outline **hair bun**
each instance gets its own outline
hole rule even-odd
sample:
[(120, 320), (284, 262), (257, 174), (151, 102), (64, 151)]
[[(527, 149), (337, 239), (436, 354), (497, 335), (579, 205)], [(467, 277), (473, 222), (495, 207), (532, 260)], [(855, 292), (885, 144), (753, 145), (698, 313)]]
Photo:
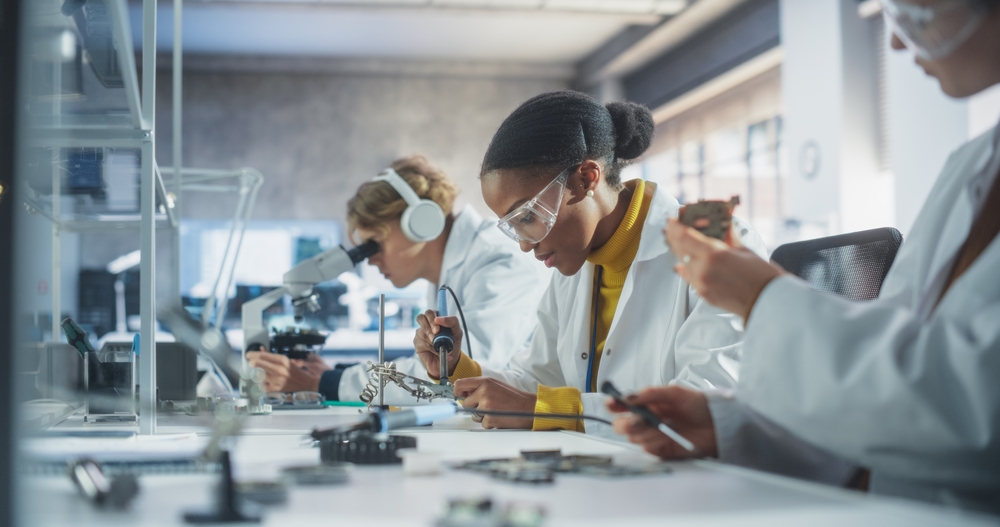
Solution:
[(617, 159), (626, 160), (635, 159), (644, 153), (649, 147), (651, 143), (655, 126), (650, 110), (644, 106), (633, 102), (614, 102), (606, 104), (606, 108), (611, 116), (616, 133), (616, 141), (614, 151)]

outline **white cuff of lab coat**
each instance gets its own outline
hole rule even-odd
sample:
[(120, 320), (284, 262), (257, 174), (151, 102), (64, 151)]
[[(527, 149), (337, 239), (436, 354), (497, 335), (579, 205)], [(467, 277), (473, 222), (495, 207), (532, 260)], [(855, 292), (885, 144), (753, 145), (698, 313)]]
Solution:
[[(602, 393), (581, 393), (581, 399), (583, 406), (583, 415), (599, 417), (613, 422), (617, 415), (606, 409), (606, 403), (608, 396)], [(593, 420), (584, 420), (584, 426), (585, 432), (589, 435), (621, 441), (627, 441), (624, 436), (617, 435), (609, 425)]]
[(858, 467), (828, 452), (803, 441), (736, 400), (730, 390), (712, 390), (706, 392), (715, 429), (719, 461), (797, 478), (839, 486), (846, 484), (855, 473)]

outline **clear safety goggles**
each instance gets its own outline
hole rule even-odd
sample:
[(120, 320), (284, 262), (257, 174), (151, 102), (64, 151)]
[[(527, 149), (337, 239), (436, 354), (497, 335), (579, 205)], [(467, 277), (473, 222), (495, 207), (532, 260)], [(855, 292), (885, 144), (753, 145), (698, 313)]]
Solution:
[(300, 391), (295, 393), (277, 392), (268, 392), (264, 398), (264, 403), (274, 406), (283, 406), (287, 405), (301, 408), (304, 407), (321, 407), (325, 400), (325, 396), (318, 392), (312, 391)]
[(986, 10), (973, 4), (970, 0), (948, 0), (929, 5), (923, 5), (904, 0), (880, 0), (887, 25), (905, 44), (915, 55), (926, 60), (937, 60), (948, 56), (973, 34), (985, 17)]
[(548, 235), (556, 220), (561, 204), (568, 177), (576, 167), (575, 165), (563, 171), (534, 197), (517, 208), (498, 221), (498, 228), (516, 242), (538, 243)]

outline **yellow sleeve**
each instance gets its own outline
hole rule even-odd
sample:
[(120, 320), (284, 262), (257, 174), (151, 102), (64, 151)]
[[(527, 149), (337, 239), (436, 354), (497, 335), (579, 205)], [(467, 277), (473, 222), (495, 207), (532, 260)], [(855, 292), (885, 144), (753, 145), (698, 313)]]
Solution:
[(478, 363), (470, 358), (463, 352), (450, 378), (453, 382), (454, 380), (482, 376), (482, 368)]
[[(578, 389), (571, 387), (565, 387), (551, 388), (539, 384), (537, 395), (535, 413), (552, 413), (581, 415), (583, 410), (582, 400)], [(535, 417), (532, 430), (571, 430), (581, 432), (585, 431), (581, 420), (560, 419)]]

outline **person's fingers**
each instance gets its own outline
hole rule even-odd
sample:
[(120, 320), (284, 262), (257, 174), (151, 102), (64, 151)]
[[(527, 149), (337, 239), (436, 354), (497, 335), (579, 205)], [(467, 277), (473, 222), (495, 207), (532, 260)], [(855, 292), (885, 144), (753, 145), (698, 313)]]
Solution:
[(675, 273), (679, 275), (684, 281), (690, 283), (692, 278), (691, 274), (689, 270), (686, 265), (680, 264), (676, 264), (673, 269)]
[(425, 320), (426, 325), (426, 329), (430, 334), (435, 335), (439, 332), (439, 328), (435, 321), (437, 317), (436, 311), (428, 309), (422, 314), (418, 316), (418, 318), (422, 316)]
[(424, 331), (429, 331), (431, 325), (431, 321), (434, 316), (430, 316), (426, 313), (421, 313), (416, 316), (416, 321), (420, 329)]
[(616, 413), (628, 412), (629, 410), (627, 407), (618, 402), (614, 399), (609, 397), (606, 402), (606, 406), (609, 411)]
[(281, 354), (277, 354), (266, 352), (260, 352), (257, 356), (257, 361), (260, 363), (267, 363), (277, 365), (281, 365), (286, 367), (290, 366), (290, 362), (287, 356)]
[(695, 229), (687, 226), (676, 219), (669, 218), (667, 228), (667, 242), (671, 250), (680, 259), (686, 256), (697, 257), (705, 254), (712, 248), (711, 239)]
[(313, 352), (308, 355), (307, 361), (310, 362), (320, 364), (320, 363), (325, 364), (325, 362), (319, 354)]
[(463, 405), (468, 408), (477, 406), (478, 398), (476, 393), (479, 389), (486, 381), (486, 377), (473, 377), (456, 380), (454, 384), (454, 392), (457, 398), (464, 399)]
[(745, 248), (742, 242), (742, 238), (735, 220), (731, 222), (730, 228), (727, 232), (724, 241), (728, 245), (734, 248), (738, 249)]
[(434, 317), (433, 323), (438, 326), (445, 327), (452, 329), (453, 335), (461, 335), (461, 330), (460, 323), (458, 317), (454, 316), (447, 316), (443, 317)]
[(633, 394), (629, 394), (626, 400), (631, 404), (642, 405), (656, 404), (659, 405), (669, 405), (675, 400), (684, 389), (677, 386), (657, 386), (645, 388)]
[(256, 367), (260, 368), (265, 371), (266, 377), (274, 377), (283, 379), (288, 377), (289, 369), (279, 364), (269, 362), (259, 361)]

